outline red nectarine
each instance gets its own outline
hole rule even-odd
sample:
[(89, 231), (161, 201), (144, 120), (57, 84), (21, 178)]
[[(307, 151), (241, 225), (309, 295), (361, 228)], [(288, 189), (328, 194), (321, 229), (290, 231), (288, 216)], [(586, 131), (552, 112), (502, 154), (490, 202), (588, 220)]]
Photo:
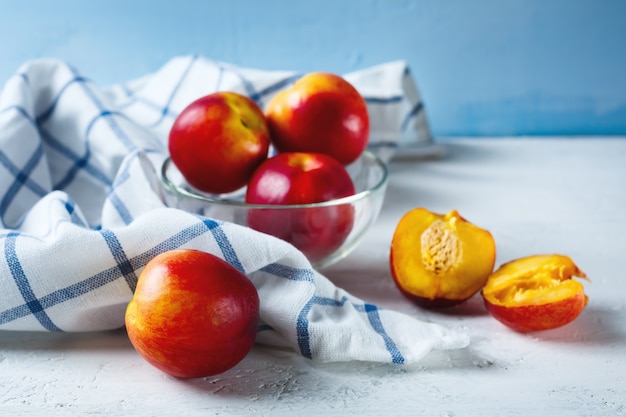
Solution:
[(176, 119), (170, 131), (168, 145), (171, 159), (190, 185), (203, 192), (215, 194), (229, 193), (243, 187), (248, 181), (254, 171), (268, 156), (270, 142), (269, 131), (264, 114), (257, 104), (248, 97), (232, 92), (216, 92), (200, 98), (188, 105)]
[(150, 260), (140, 275), (134, 295), (127, 307), (125, 319), (126, 327), (131, 342), (139, 354), (151, 364), (167, 374), (180, 378), (206, 377), (224, 372), (239, 363), (251, 349), (255, 341), (259, 317), (259, 298), (254, 285), (244, 274), (223, 260), (209, 253), (188, 249), (179, 249), (162, 253)]
[(332, 73), (317, 72), (306, 75), (299, 79), (290, 87), (274, 96), (267, 105), (265, 111), (273, 143), (279, 152), (315, 152), (330, 155), (345, 165), (355, 161), (365, 149), (368, 142), (370, 125), (366, 102), (357, 90), (343, 78)]
[[(344, 166), (330, 156), (314, 153), (286, 152), (278, 154), (266, 160), (253, 175), (248, 186), (245, 201), (252, 204), (266, 204), (278, 206), (320, 203), (353, 195), (355, 190), (352, 180)], [(313, 207), (263, 209), (259, 208), (252, 209), (248, 214), (248, 225), (252, 228), (275, 236), (292, 244), (302, 251), (313, 262), (320, 260), (339, 248), (352, 230), (354, 219), (354, 207), (348, 203)]]

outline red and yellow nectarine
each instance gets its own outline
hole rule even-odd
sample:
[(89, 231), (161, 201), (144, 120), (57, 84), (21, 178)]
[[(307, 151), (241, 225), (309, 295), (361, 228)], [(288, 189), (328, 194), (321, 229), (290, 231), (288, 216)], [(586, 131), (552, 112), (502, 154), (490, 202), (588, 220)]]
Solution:
[(315, 72), (304, 75), (290, 87), (281, 91), (272, 98), (266, 107), (265, 112), (270, 130), (273, 144), (279, 152), (315, 152), (330, 155), (345, 165), (355, 161), (365, 149), (368, 142), (370, 125), (366, 102), (358, 91), (347, 81), (339, 75), (322, 72)]
[(248, 181), (255, 169), (267, 158), (270, 144), (269, 130), (263, 112), (256, 103), (247, 97), (233, 92), (216, 92), (200, 98), (188, 105), (175, 120), (169, 134), (168, 146), (171, 159), (190, 185), (203, 192), (215, 194), (229, 193), (243, 187)]
[(587, 278), (584, 272), (580, 270), (570, 258), (563, 255), (553, 254), (551, 255), (535, 255), (522, 258), (503, 264), (489, 277), (482, 291), (485, 306), (494, 318), (513, 329), (522, 332), (545, 330), (560, 327), (574, 320), (586, 306), (588, 299), (580, 282), (572, 279), (574, 277)]
[(259, 317), (259, 298), (254, 285), (244, 274), (223, 260), (209, 253), (188, 249), (179, 249), (162, 253), (150, 260), (140, 275), (134, 295), (127, 307), (125, 318), (126, 328), (131, 342), (139, 354), (151, 364), (169, 375), (180, 378), (193, 378), (210, 376), (224, 372), (239, 363), (251, 349), (255, 341)]
[[(351, 178), (345, 167), (333, 158), (325, 154), (298, 152), (288, 152), (278, 154), (266, 160), (255, 172), (248, 185), (245, 201), (252, 204), (287, 205), (305, 205), (324, 202), (353, 195), (355, 188)], [(324, 258), (339, 248), (352, 230), (355, 215), (353, 206), (349, 203), (312, 207), (289, 208), (268, 210), (261, 208), (251, 209), (248, 214), (248, 225), (253, 229), (273, 235), (292, 244), (303, 252), (311, 262), (315, 262)]]

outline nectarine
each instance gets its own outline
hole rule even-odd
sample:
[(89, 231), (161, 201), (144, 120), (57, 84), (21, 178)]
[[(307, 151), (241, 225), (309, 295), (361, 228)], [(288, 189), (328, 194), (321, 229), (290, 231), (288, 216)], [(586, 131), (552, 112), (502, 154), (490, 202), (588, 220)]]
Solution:
[(134, 295), (127, 307), (125, 319), (126, 327), (130, 341), (140, 355), (155, 367), (172, 376), (180, 378), (193, 378), (210, 376), (224, 372), (239, 363), (251, 349), (255, 341), (259, 317), (259, 298), (254, 285), (244, 274), (223, 260), (209, 253), (188, 249), (180, 249), (165, 252), (151, 259), (140, 274)]
[(424, 208), (415, 208), (404, 215), (397, 225), (392, 238), (389, 261), (392, 276), (397, 286), (403, 294), (420, 306), (429, 308), (448, 307), (458, 304), (468, 299), (480, 290), (494, 267), (496, 250), (494, 240), (491, 233), (465, 220), (455, 209), (444, 215), (431, 212)]
[(169, 134), (168, 146), (171, 159), (190, 185), (203, 192), (214, 194), (228, 193), (243, 187), (248, 181), (255, 169), (267, 158), (270, 144), (269, 130), (264, 114), (257, 104), (248, 97), (232, 92), (216, 92), (197, 99), (186, 107), (174, 121)]
[(330, 155), (345, 165), (355, 161), (365, 149), (368, 143), (370, 124), (366, 103), (362, 96), (348, 81), (336, 74), (321, 72), (308, 73), (299, 79), (290, 87), (280, 92), (271, 99), (265, 110), (273, 144), (279, 152), (315, 152)]
[(571, 258), (563, 255), (553, 254), (551, 255), (535, 255), (522, 258), (503, 264), (489, 277), (482, 291), (485, 306), (494, 318), (513, 329), (522, 332), (545, 330), (562, 326), (574, 320), (586, 306), (588, 299), (580, 282), (572, 279), (573, 276), (587, 279), (586, 274), (575, 265)]
[(349, 203), (311, 207), (305, 206), (313, 203), (323, 203), (355, 194), (355, 188), (351, 178), (345, 167), (333, 158), (325, 154), (297, 152), (287, 152), (278, 154), (266, 160), (254, 173), (248, 185), (245, 201), (252, 204), (266, 204), (275, 206), (296, 205), (304, 206), (296, 208), (279, 208), (268, 210), (261, 208), (251, 209), (248, 214), (248, 225), (252, 228), (275, 236), (292, 244), (299, 249), (313, 262), (319, 261), (339, 248), (352, 230), (354, 219), (354, 207)]

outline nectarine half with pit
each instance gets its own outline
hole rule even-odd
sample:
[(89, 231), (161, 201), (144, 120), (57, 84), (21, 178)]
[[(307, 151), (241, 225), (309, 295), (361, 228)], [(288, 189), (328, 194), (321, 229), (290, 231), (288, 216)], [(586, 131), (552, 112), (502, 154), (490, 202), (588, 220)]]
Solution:
[(494, 267), (496, 250), (494, 239), (490, 232), (467, 221), (455, 209), (444, 215), (431, 212), (424, 208), (415, 208), (404, 215), (397, 225), (392, 238), (390, 253), (390, 267), (392, 276), (397, 286), (403, 294), (420, 306), (429, 308), (448, 307), (458, 304), (470, 298), (481, 289)]

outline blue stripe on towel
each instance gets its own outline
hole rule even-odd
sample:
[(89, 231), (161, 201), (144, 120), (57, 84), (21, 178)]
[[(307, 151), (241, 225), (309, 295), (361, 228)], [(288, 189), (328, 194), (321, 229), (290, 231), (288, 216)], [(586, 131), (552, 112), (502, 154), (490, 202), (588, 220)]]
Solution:
[(34, 316), (46, 330), (53, 331), (62, 331), (52, 321), (41, 304), (30, 285), (26, 274), (22, 267), (16, 251), (16, 240), (20, 233), (9, 233), (5, 240), (5, 259), (15, 282), (23, 298), (26, 302), (25, 306), (30, 314)]
[[(110, 250), (116, 262), (116, 265), (78, 282), (39, 297), (34, 294), (25, 272), (22, 268), (16, 253), (15, 242), (18, 235), (25, 239), (38, 239), (25, 235), (20, 235), (14, 232), (8, 233), (5, 238), (5, 257), (15, 281), (26, 303), (0, 312), (0, 325), (8, 323), (31, 314), (35, 316), (46, 329), (52, 331), (61, 331), (46, 314), (45, 310), (83, 295), (123, 277), (132, 291), (136, 280), (135, 271), (145, 266), (147, 262), (162, 252), (178, 248), (192, 240), (208, 232), (215, 236), (220, 236), (221, 223), (213, 221), (203, 222), (199, 221), (144, 252), (133, 257), (128, 258), (113, 231), (104, 229), (100, 231)], [(229, 244), (222, 240), (221, 247), (226, 248)]]
[(102, 230), (101, 233), (111, 253), (117, 264), (117, 266), (121, 274), (125, 279), (132, 292), (134, 292), (137, 284), (137, 276), (135, 273), (135, 267), (127, 257), (123, 248), (116, 235), (111, 230)]
[(332, 298), (313, 296), (305, 305), (299, 313), (296, 326), (298, 345), (302, 355), (310, 359), (312, 358), (310, 340), (308, 314), (314, 305), (321, 305), (341, 308), (348, 303), (358, 311), (366, 314), (369, 322), (372, 327), (382, 338), (393, 363), (400, 364), (404, 363), (405, 359), (392, 339), (388, 334), (385, 329), (380, 318), (379, 309), (375, 306), (367, 303), (362, 305), (350, 303), (349, 299), (345, 296), (338, 300)]
[(364, 304), (364, 310), (367, 314), (369, 321), (371, 325), (374, 329), (383, 339), (386, 347), (392, 358), (392, 362), (398, 364), (404, 363), (405, 360), (401, 353), (392, 339), (385, 330), (379, 315), (377, 307), (371, 304)]
[(21, 170), (15, 166), (5, 154), (0, 149), (0, 162), (15, 178), (0, 201), (0, 218), (3, 219), (9, 206), (16, 196), (21, 188), (25, 186), (38, 196), (43, 197), (48, 191), (31, 179), (31, 174), (39, 164), (43, 156), (43, 147), (39, 145)]
[(405, 117), (401, 125), (401, 130), (404, 131), (406, 130), (408, 126), (410, 121), (414, 118), (422, 111), (423, 107), (424, 107), (423, 102), (419, 101), (421, 102), (417, 102)]
[(190, 59), (189, 63), (180, 76), (169, 95), (164, 105), (160, 110), (160, 116), (158, 120), (154, 122), (151, 126), (153, 127), (159, 125), (170, 112), (170, 107), (173, 100), (190, 71), (194, 64), (199, 58), (197, 55), (193, 55)]
[(220, 223), (214, 220), (210, 219), (205, 219), (203, 223), (207, 226), (208, 230), (210, 230), (215, 240), (219, 246), (221, 250), (225, 260), (236, 268), (240, 271), (245, 273), (243, 266), (229, 240), (221, 227), (219, 227)]

